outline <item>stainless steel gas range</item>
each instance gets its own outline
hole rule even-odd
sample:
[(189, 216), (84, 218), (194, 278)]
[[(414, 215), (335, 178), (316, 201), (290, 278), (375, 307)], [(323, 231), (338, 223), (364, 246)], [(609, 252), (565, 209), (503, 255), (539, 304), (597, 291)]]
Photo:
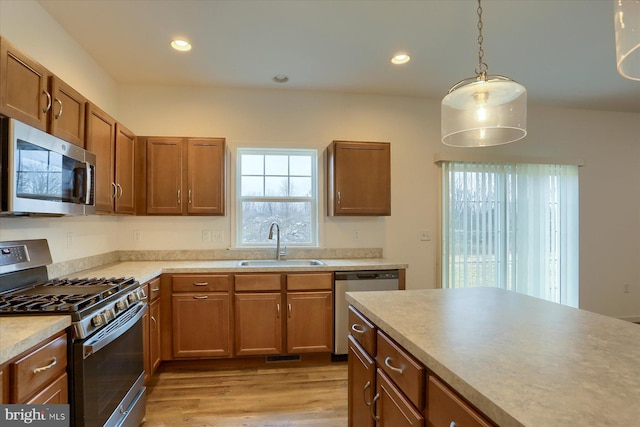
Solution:
[(146, 389), (144, 385), (143, 342), (143, 316), (147, 310), (146, 298), (139, 283), (133, 278), (48, 279), (46, 265), (52, 263), (47, 240), (26, 240), (22, 241), (0, 242), (0, 315), (14, 315), (67, 314), (71, 316), (72, 326), (69, 332), (68, 364), (69, 394), (73, 427), (138, 427), (144, 418), (146, 403)]

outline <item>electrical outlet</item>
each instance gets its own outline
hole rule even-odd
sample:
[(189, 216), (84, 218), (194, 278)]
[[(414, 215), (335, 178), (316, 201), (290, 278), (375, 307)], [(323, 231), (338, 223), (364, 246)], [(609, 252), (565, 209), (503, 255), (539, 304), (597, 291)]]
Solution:
[(419, 234), (419, 239), (422, 241), (429, 241), (431, 240), (430, 231), (428, 230), (421, 230)]
[(224, 239), (224, 232), (220, 230), (214, 230), (212, 236), (213, 241), (216, 242), (222, 242)]
[(133, 233), (133, 240), (135, 241), (139, 241), (140, 239), (140, 231), (138, 230), (134, 230)]
[(211, 230), (202, 230), (202, 242), (211, 242), (212, 240), (212, 234)]
[(73, 247), (73, 243), (74, 237), (72, 232), (68, 232), (67, 235), (67, 248), (71, 248)]
[(630, 284), (628, 283), (624, 283), (623, 286), (623, 293), (629, 293), (630, 291)]
[(352, 235), (352, 237), (353, 241), (359, 241), (360, 235), (359, 230), (353, 230)]

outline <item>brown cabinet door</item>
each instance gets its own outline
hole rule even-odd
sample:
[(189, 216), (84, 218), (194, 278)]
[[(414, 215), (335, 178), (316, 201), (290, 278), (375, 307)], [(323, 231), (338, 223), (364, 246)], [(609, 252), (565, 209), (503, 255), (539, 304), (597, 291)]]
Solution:
[(182, 294), (173, 294), (172, 299), (172, 310), (173, 356), (177, 358), (202, 357), (219, 357), (231, 355), (230, 313), (230, 297), (228, 293), (201, 293), (197, 294), (186, 293)]
[(376, 376), (377, 394), (377, 398), (374, 404), (377, 417), (379, 418), (377, 427), (424, 427), (425, 423), (424, 418), (421, 413), (412, 406), (410, 402), (394, 384), (379, 368)]
[(149, 376), (153, 375), (160, 363), (161, 359), (160, 353), (161, 349), (160, 320), (160, 300), (158, 299), (151, 303), (149, 307), (150, 324), (149, 325)]
[(115, 153), (115, 182), (116, 186), (115, 209), (115, 213), (133, 214), (135, 211), (135, 189), (134, 185), (135, 167), (134, 157), (135, 147), (135, 135), (121, 124), (116, 122)]
[(183, 194), (182, 183), (182, 138), (166, 138), (147, 138), (147, 214), (181, 214), (183, 204), (188, 196)]
[(85, 148), (85, 110), (87, 101), (81, 94), (55, 76), (51, 76), (51, 86), (52, 106), (50, 110), (49, 127), (48, 131), (52, 134), (81, 147)]
[(63, 373), (62, 375), (26, 402), (26, 404), (65, 404), (69, 403), (68, 398), (68, 381), (67, 374)]
[(356, 142), (334, 141), (329, 153), (329, 179), (334, 181), (328, 185), (328, 191), (333, 192), (328, 195), (328, 211), (330, 215), (368, 215), (387, 216), (391, 214), (390, 154), (390, 144), (375, 142)]
[[(143, 316), (143, 338), (143, 358), (145, 375), (144, 379), (145, 385), (151, 377), (151, 367), (150, 344), (150, 315), (148, 310)], [(146, 294), (146, 288), (145, 291)]]
[(193, 214), (224, 215), (225, 187), (225, 140), (220, 138), (188, 138), (187, 143), (187, 157), (188, 161), (187, 170), (188, 175), (187, 184), (187, 213)]
[(333, 292), (289, 292), (287, 296), (287, 353), (332, 352), (333, 322)]
[(375, 423), (370, 406), (376, 392), (375, 382), (376, 374), (375, 362), (371, 356), (365, 352), (363, 348), (359, 346), (352, 336), (348, 336), (348, 341), (349, 345), (348, 352), (348, 427), (374, 427)]
[(281, 293), (269, 292), (267, 293), (240, 293), (235, 295), (235, 352), (236, 356), (282, 354), (282, 314)]
[(427, 425), (430, 427), (449, 426), (482, 427), (490, 427), (493, 425), (478, 412), (461, 398), (443, 382), (433, 376), (429, 376), (427, 386), (428, 406), (428, 416)]
[(86, 126), (86, 149), (96, 155), (96, 187), (95, 191), (96, 211), (103, 213), (109, 213), (113, 212), (114, 202), (114, 198), (116, 194), (116, 190), (114, 174), (114, 168), (115, 154), (114, 145), (116, 126), (116, 121), (103, 111), (93, 104), (87, 103)]
[(11, 117), (47, 132), (47, 114), (52, 106), (51, 94), (47, 91), (49, 74), (48, 70), (35, 61), (19, 51), (4, 38), (0, 38), (0, 114)]

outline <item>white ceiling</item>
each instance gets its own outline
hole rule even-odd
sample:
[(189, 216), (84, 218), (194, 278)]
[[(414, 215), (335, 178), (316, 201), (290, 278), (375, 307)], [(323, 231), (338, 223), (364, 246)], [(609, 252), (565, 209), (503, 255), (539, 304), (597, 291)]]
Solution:
[[(230, 0), (40, 0), (40, 4), (76, 39), (117, 82), (138, 84), (210, 85), (217, 86), (317, 90), (427, 97), (440, 100), (455, 82), (473, 76), (477, 61), (477, 3), (470, 0)], [(616, 72), (612, 0), (484, 0), (483, 7), (485, 61), (490, 74), (507, 75), (527, 87), (529, 103), (617, 111), (640, 112), (640, 82), (625, 79)], [(180, 54), (169, 48), (170, 39), (177, 36), (186, 37), (193, 45), (192, 52)], [(411, 63), (395, 67), (388, 60), (399, 50), (411, 54)], [(283, 73), (291, 79), (285, 84), (274, 83), (272, 77)]]

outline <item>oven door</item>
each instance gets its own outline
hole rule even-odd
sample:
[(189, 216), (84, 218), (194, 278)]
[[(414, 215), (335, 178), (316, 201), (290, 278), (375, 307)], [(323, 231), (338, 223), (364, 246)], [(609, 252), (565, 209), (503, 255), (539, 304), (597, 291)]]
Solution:
[[(72, 405), (74, 427), (100, 427), (120, 424), (129, 412), (141, 413), (143, 418), (145, 405), (143, 380), (144, 374), (143, 351), (143, 316), (147, 309), (146, 303), (140, 302), (89, 338), (73, 343), (73, 369), (71, 383), (73, 400)], [(136, 406), (135, 411), (131, 406)]]

